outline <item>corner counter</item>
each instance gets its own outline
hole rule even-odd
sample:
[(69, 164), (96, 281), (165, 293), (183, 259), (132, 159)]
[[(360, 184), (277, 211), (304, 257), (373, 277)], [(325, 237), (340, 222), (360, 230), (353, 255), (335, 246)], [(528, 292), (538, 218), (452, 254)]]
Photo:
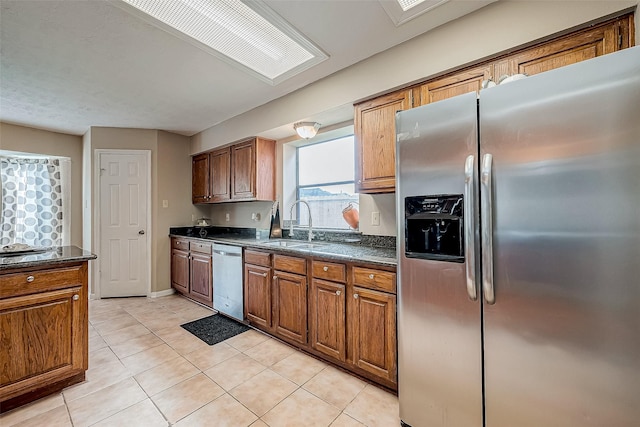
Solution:
[(97, 257), (93, 254), (75, 246), (67, 246), (39, 252), (0, 256), (0, 359), (2, 363), (2, 374), (0, 378), (0, 412), (5, 412), (84, 380), (88, 364), (88, 261)]

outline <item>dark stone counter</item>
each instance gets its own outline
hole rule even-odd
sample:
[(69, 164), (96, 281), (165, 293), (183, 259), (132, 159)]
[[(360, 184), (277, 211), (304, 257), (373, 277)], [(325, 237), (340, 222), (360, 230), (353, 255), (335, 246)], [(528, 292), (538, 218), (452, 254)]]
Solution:
[[(209, 233), (203, 238), (196, 232), (186, 232), (187, 227), (176, 227), (170, 229), (170, 237), (187, 237), (191, 239), (209, 242), (216, 242), (233, 245), (279, 252), (339, 261), (361, 262), (379, 265), (396, 266), (397, 264), (395, 247), (370, 246), (361, 242), (353, 243), (330, 241), (312, 241), (313, 247), (306, 247), (307, 240), (278, 239), (272, 240), (255, 238), (255, 232), (248, 232), (236, 233), (230, 229), (215, 233)], [(298, 242), (300, 246), (278, 246), (276, 241)], [(384, 240), (395, 240), (393, 238)]]
[(0, 253), (0, 271), (9, 269), (35, 267), (45, 265), (50, 265), (79, 261), (84, 261), (98, 258), (90, 252), (76, 246), (63, 246), (53, 248), (15, 254), (4, 254)]

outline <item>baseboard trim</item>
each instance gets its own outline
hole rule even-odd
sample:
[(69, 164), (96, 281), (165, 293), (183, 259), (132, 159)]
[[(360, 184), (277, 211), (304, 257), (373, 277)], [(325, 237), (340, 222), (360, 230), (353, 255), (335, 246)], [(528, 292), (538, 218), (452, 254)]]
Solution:
[(166, 290), (155, 292), (151, 292), (149, 295), (150, 298), (156, 298), (171, 295), (175, 293), (175, 289), (171, 288)]
[(90, 293), (89, 296), (89, 300), (95, 300), (99, 299), (95, 293)]

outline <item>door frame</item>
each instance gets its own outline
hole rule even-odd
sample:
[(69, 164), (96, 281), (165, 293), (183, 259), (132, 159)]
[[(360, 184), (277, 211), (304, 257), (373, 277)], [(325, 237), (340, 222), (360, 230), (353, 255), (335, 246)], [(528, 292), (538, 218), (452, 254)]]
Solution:
[(93, 211), (94, 211), (93, 233), (94, 237), (94, 251), (97, 252), (98, 257), (94, 262), (95, 267), (93, 276), (94, 290), (94, 297), (101, 300), (101, 264), (102, 260), (100, 255), (101, 241), (101, 202), (100, 167), (100, 158), (102, 154), (126, 155), (130, 155), (134, 154), (138, 155), (142, 154), (147, 164), (147, 172), (148, 188), (146, 202), (148, 207), (146, 216), (147, 226), (147, 245), (146, 250), (147, 254), (146, 259), (148, 282), (146, 292), (147, 297), (151, 296), (151, 274), (152, 272), (151, 259), (152, 242), (153, 236), (151, 224), (152, 212), (152, 195), (151, 150), (119, 149), (95, 149), (93, 161), (94, 166), (93, 171), (94, 182), (93, 189), (95, 203)]

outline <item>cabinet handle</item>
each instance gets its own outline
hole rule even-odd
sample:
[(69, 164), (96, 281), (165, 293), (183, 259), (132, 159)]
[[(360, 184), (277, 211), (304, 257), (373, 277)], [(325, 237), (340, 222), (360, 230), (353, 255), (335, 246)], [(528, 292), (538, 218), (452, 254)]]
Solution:
[(263, 277), (267, 277), (267, 273), (262, 273), (261, 276)]
[[(274, 275), (273, 278), (273, 280), (278, 280), (278, 276), (276, 275)], [(265, 276), (266, 278), (266, 274), (265, 272)]]
[(324, 266), (323, 269), (323, 271), (327, 272), (328, 270), (328, 266)]
[(77, 301), (79, 299), (79, 295), (77, 294), (76, 294), (71, 298), (75, 301)]
[(341, 291), (339, 290), (337, 290), (336, 293), (337, 296), (340, 296), (341, 295)]
[(33, 282), (35, 279), (35, 277), (31, 275), (27, 277), (26, 280), (29, 283)]
[(354, 294), (354, 299), (358, 299), (359, 297), (359, 295), (358, 294)]
[(374, 274), (369, 274), (369, 279), (374, 279)]

